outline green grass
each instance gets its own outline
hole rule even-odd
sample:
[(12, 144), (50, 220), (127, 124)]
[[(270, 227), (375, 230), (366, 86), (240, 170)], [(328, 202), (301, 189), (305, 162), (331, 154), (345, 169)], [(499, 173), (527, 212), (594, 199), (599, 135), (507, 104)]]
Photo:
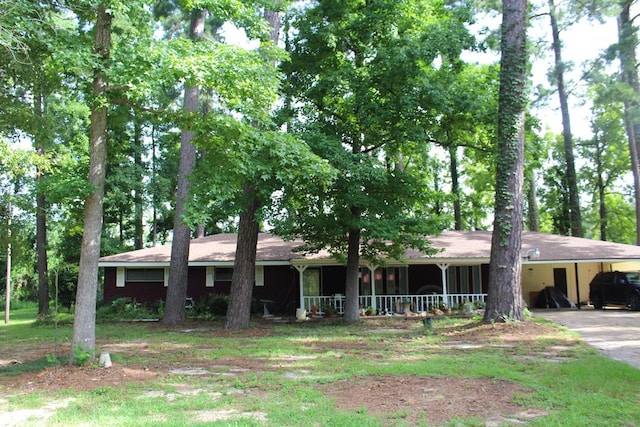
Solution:
[[(465, 338), (444, 334), (471, 321), (455, 319), (437, 320), (430, 332), (419, 321), (411, 322), (394, 319), (376, 322), (364, 321), (348, 325), (338, 319), (332, 321), (276, 325), (256, 323), (246, 331), (230, 332), (223, 330), (220, 322), (205, 322), (167, 329), (156, 323), (111, 322), (97, 324), (98, 351), (109, 350), (115, 367), (157, 372), (157, 376), (146, 381), (99, 381), (101, 369), (94, 365), (84, 368), (96, 384), (81, 391), (69, 388), (13, 387), (27, 373), (45, 375), (56, 352), (63, 362), (71, 345), (71, 326), (44, 322), (34, 323), (36, 311), (32, 305), (12, 310), (11, 324), (0, 327), (0, 423), (10, 415), (33, 411), (31, 418), (21, 420), (21, 426), (322, 426), (430, 425), (425, 412), (412, 421), (409, 407), (381, 414), (366, 406), (350, 411), (337, 411), (336, 400), (322, 391), (338, 380), (383, 378), (405, 376), (424, 378), (450, 378), (480, 380), (499, 380), (521, 386), (526, 392), (515, 394), (515, 401), (538, 415), (518, 421), (530, 426), (640, 425), (640, 370), (601, 356), (559, 327), (555, 333), (526, 341), (503, 342), (494, 336), (475, 346), (455, 346)], [(462, 417), (454, 412), (444, 426), (481, 426), (487, 423), (481, 416)], [(193, 375), (188, 368), (205, 370), (206, 375)], [(406, 397), (406, 390), (398, 390), (398, 398)], [(8, 364), (13, 359), (22, 363)]]

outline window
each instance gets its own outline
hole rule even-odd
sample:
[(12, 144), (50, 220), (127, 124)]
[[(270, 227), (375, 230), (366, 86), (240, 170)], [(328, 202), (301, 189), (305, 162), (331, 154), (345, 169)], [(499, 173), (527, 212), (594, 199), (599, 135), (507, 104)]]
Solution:
[(126, 282), (164, 282), (164, 268), (138, 268), (136, 269), (126, 269)]
[(316, 296), (321, 295), (320, 291), (320, 287), (321, 282), (320, 277), (320, 269), (307, 268), (303, 273), (303, 291), (305, 296)]
[(232, 279), (233, 272), (233, 268), (228, 268), (216, 267), (215, 270), (215, 281), (229, 281), (229, 283)]

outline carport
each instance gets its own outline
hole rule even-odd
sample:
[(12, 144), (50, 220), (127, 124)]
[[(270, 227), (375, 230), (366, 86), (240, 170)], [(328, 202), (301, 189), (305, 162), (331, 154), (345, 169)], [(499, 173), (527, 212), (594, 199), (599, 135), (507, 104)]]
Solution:
[(581, 238), (569, 237), (530, 232), (523, 232), (523, 248), (537, 248), (540, 255), (534, 258), (523, 253), (522, 283), (523, 291), (523, 297), (529, 306), (532, 308), (539, 293), (547, 287), (553, 287), (564, 294), (579, 307), (588, 303), (589, 295), (589, 284), (596, 274), (603, 271), (640, 271), (640, 247), (636, 246)]

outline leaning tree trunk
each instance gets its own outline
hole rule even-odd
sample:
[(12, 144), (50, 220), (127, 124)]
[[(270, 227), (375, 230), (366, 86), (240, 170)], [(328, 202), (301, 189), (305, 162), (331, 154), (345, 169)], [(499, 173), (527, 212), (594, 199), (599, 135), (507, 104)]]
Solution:
[[(180, 155), (174, 224), (166, 302), (163, 323), (167, 325), (179, 324), (185, 320), (185, 300), (187, 296), (189, 247), (190, 246), (191, 230), (184, 220), (183, 216), (190, 192), (190, 176), (195, 166), (196, 160), (196, 149), (192, 141), (194, 134), (191, 130), (184, 128), (181, 135)], [(199, 40), (203, 39), (206, 16), (206, 10), (194, 10), (191, 15), (189, 36), (193, 40)], [(198, 86), (190, 86), (185, 84), (185, 90), (183, 111), (185, 116), (198, 112), (200, 90)]]
[[(89, 182), (94, 190), (85, 200), (84, 228), (80, 258), (71, 354), (69, 359), (71, 364), (83, 362), (75, 356), (83, 353), (93, 359), (95, 348), (95, 316), (98, 279), (98, 264), (100, 252), (103, 212), (103, 202), (106, 172), (108, 135), (107, 130), (107, 108), (101, 98), (107, 87), (107, 81), (103, 70), (98, 69), (94, 71), (93, 92), (96, 99), (91, 108), (90, 123), (90, 149)], [(112, 17), (104, 3), (98, 6), (95, 30), (94, 50), (103, 65), (109, 59)]]
[(557, 86), (562, 118), (564, 149), (566, 168), (566, 176), (569, 193), (569, 216), (571, 220), (571, 234), (575, 237), (583, 237), (581, 214), (574, 155), (574, 151), (570, 119), (568, 100), (564, 79), (564, 64), (562, 60), (562, 54), (561, 43), (557, 19), (557, 12), (554, 4), (554, 0), (549, 0), (550, 14), (555, 62), (554, 74)]
[(498, 149), (496, 183), (495, 214), (489, 273), (488, 299), (484, 318), (486, 322), (509, 319), (523, 320), (523, 311), (521, 281), (521, 250), (523, 207), (524, 122), (526, 102), (527, 53), (526, 44), (527, 0), (503, 0), (503, 9), (500, 84), (498, 122)]
[(635, 53), (638, 46), (638, 40), (637, 29), (632, 22), (630, 8), (634, 0), (626, 0), (621, 4), (622, 8), (619, 17), (619, 41), (618, 45), (621, 68), (622, 79), (631, 89), (632, 96), (624, 100), (625, 124), (630, 154), (634, 186), (636, 221), (636, 244), (640, 246), (640, 126), (640, 119), (638, 115), (640, 92), (640, 84), (638, 78), (636, 59)]

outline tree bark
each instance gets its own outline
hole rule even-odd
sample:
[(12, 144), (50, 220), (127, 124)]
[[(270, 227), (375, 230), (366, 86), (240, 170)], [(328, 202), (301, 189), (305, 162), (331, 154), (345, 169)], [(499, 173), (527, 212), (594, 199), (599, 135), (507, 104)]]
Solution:
[[(94, 71), (93, 92), (96, 99), (91, 107), (90, 124), (90, 150), (89, 181), (95, 191), (85, 199), (84, 228), (80, 258), (71, 354), (69, 363), (76, 363), (75, 352), (89, 352), (92, 359), (94, 357), (95, 345), (95, 316), (98, 279), (98, 264), (100, 253), (101, 238), (103, 215), (103, 203), (107, 158), (107, 146), (108, 140), (107, 125), (108, 111), (101, 99), (104, 94), (108, 83), (103, 70), (98, 69)], [(104, 66), (109, 58), (110, 48), (112, 14), (108, 12), (105, 4), (101, 3), (97, 9), (95, 32), (94, 50)]]
[[(191, 231), (189, 227), (184, 221), (183, 216), (186, 204), (190, 196), (190, 176), (195, 166), (196, 160), (196, 149), (192, 141), (195, 135), (191, 130), (184, 128), (181, 133), (180, 157), (176, 198), (176, 203), (167, 294), (163, 323), (167, 325), (182, 323), (185, 319), (185, 300), (187, 296), (188, 278), (188, 265)], [(200, 87), (185, 85), (185, 90), (183, 111), (185, 116), (197, 113), (199, 104)], [(206, 10), (194, 10), (191, 15), (189, 36), (193, 40), (199, 40), (203, 38), (206, 15)]]
[(246, 185), (244, 189), (244, 193), (250, 201), (249, 205), (240, 215), (238, 231), (238, 235), (228, 308), (224, 326), (228, 329), (239, 329), (249, 326), (250, 320), (253, 285), (255, 281), (255, 266), (257, 246), (259, 231), (259, 225), (256, 219), (256, 212), (261, 207), (261, 202), (252, 186)]
[(555, 62), (554, 76), (555, 76), (561, 111), (563, 130), (564, 151), (566, 166), (566, 176), (569, 193), (569, 202), (571, 225), (571, 234), (575, 237), (583, 237), (581, 213), (574, 156), (574, 151), (570, 119), (568, 100), (564, 79), (564, 64), (562, 60), (562, 50), (557, 18), (557, 12), (555, 7), (554, 0), (549, 0), (550, 14)]
[(640, 126), (640, 119), (638, 111), (640, 107), (638, 100), (640, 96), (640, 85), (636, 65), (636, 58), (635, 54), (638, 44), (637, 28), (633, 24), (630, 10), (633, 0), (624, 0), (621, 4), (621, 10), (618, 22), (619, 40), (618, 44), (621, 67), (622, 81), (629, 85), (633, 92), (634, 96), (624, 100), (625, 122), (631, 162), (634, 185), (636, 220), (636, 244), (640, 246)]
[(523, 205), (524, 124), (526, 100), (527, 54), (526, 44), (527, 0), (503, 0), (500, 85), (498, 124), (498, 149), (496, 183), (495, 216), (489, 273), (488, 300), (484, 318), (485, 322), (523, 319), (523, 311), (521, 281), (521, 256)]

